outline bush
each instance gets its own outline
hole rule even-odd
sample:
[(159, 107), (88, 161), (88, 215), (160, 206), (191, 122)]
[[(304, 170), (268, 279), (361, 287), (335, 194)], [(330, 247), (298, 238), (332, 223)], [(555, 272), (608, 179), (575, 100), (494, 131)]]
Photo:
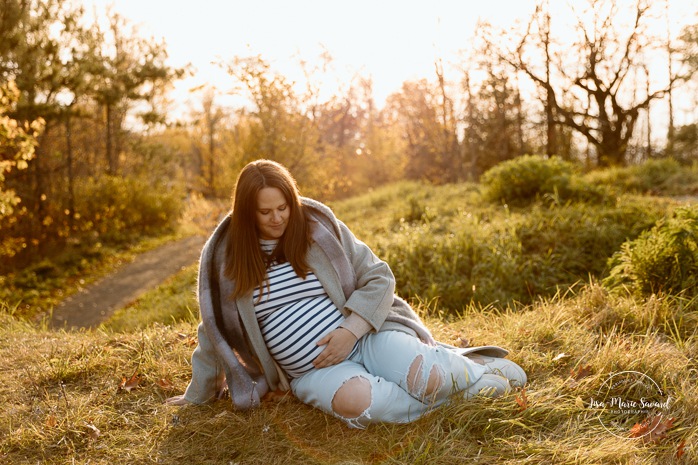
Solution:
[[(447, 312), (458, 312), (470, 304), (506, 306), (513, 302), (530, 303), (538, 298), (549, 296), (576, 284), (587, 282), (590, 277), (602, 278), (607, 271), (607, 259), (629, 238), (635, 238), (666, 214), (666, 203), (648, 202), (644, 199), (627, 199), (612, 207), (581, 203), (550, 207), (538, 204), (524, 211), (513, 212), (490, 206), (484, 209), (475, 205), (464, 205), (459, 198), (450, 199), (444, 189), (443, 194), (421, 201), (424, 211), (443, 210), (426, 221), (409, 222), (397, 219), (390, 233), (376, 231), (374, 236), (362, 235), (379, 256), (388, 262), (396, 277), (397, 293), (426, 302), (438, 300), (438, 307)], [(406, 198), (400, 203), (406, 212), (413, 202)]]
[(86, 232), (94, 231), (102, 241), (117, 241), (134, 233), (147, 234), (175, 225), (182, 211), (183, 205), (183, 195), (178, 189), (152, 185), (146, 179), (110, 177), (93, 178), (78, 187), (76, 211), (80, 214), (80, 228)]
[(698, 191), (698, 165), (684, 166), (674, 159), (670, 158), (648, 160), (639, 165), (611, 168), (592, 172), (586, 175), (585, 179), (590, 183), (596, 186), (603, 186), (612, 188), (622, 193), (632, 193), (666, 195), (695, 195)]
[(670, 219), (658, 221), (652, 229), (641, 234), (638, 238), (624, 243), (621, 249), (609, 260), (610, 274), (602, 283), (610, 289), (624, 288), (641, 296), (656, 294), (681, 295), (688, 298), (692, 298), (698, 295), (698, 206), (678, 208)]
[(585, 201), (601, 201), (605, 196), (603, 190), (586, 182), (576, 174), (574, 165), (557, 157), (547, 158), (537, 155), (526, 155), (499, 164), (486, 172), (482, 177), (481, 182), (485, 190), (485, 195), (489, 200), (502, 202), (514, 205), (526, 205), (543, 196), (556, 201), (580, 200)]

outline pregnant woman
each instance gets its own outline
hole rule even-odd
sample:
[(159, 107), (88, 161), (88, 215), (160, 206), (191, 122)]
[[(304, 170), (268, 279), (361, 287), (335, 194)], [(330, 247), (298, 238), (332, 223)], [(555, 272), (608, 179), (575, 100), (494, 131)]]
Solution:
[(508, 392), (511, 385), (524, 385), (527, 376), (517, 364), (502, 357), (507, 351), (497, 348), (477, 350), (467, 356), (442, 344), (437, 344), (411, 307), (394, 293), (395, 281), (391, 270), (322, 203), (300, 196), (295, 180), (284, 166), (270, 160), (258, 160), (247, 165), (239, 175), (233, 197), (233, 210), (214, 231), (203, 250), (200, 264), (198, 295), (202, 320), (198, 329), (198, 345), (192, 356), (192, 379), (184, 394), (166, 400), (171, 404), (203, 403), (218, 397), (228, 387), (235, 408), (245, 409), (257, 406), (265, 393), (278, 390), (291, 391), (298, 399), (340, 419), (351, 427), (364, 428), (371, 422), (405, 423), (416, 419), (456, 394), (468, 398), (477, 395), (497, 396)]

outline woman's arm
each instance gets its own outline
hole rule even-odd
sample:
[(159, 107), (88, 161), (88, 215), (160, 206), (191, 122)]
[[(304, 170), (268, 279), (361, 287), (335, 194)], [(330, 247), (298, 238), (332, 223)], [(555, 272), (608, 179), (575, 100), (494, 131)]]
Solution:
[(366, 244), (358, 240), (344, 224), (338, 221), (340, 235), (339, 239), (352, 268), (354, 276), (341, 276), (340, 280), (356, 278), (355, 289), (345, 303), (344, 308), (349, 311), (349, 315), (340, 326), (320, 340), (317, 344), (326, 347), (313, 362), (315, 368), (322, 368), (336, 364), (346, 359), (354, 346), (357, 340), (372, 329), (379, 330), (388, 315), (394, 299), (394, 290), (395, 284), (393, 275), (388, 265), (377, 257)]
[[(373, 329), (377, 331), (382, 325), (387, 317), (394, 300), (395, 278), (387, 263), (379, 259), (367, 245), (356, 238), (349, 228), (340, 221), (338, 221), (340, 228), (340, 240), (354, 270), (356, 277), (356, 290), (348, 297), (345, 308), (353, 313), (347, 320), (351, 323), (346, 328), (351, 331), (355, 328), (360, 331)], [(351, 322), (353, 315), (360, 317), (368, 324), (363, 326), (358, 320)]]

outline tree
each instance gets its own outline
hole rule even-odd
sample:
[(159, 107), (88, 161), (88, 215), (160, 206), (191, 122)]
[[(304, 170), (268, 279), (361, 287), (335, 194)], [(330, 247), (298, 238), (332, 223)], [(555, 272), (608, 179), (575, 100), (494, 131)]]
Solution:
[(449, 128), (444, 125), (443, 108), (440, 96), (441, 91), (438, 85), (431, 83), (425, 79), (420, 80), (404, 82), (400, 91), (392, 94), (388, 97), (384, 111), (386, 115), (399, 131), (406, 145), (407, 162), (405, 174), (409, 179), (422, 179), (440, 183), (453, 181), (458, 178), (459, 174), (455, 169), (454, 159), (460, 154), (451, 150), (452, 146), (446, 134), (450, 134)]
[[(674, 111), (674, 107), (673, 103), (674, 99), (673, 89), (673, 85), (670, 85), (667, 93), (668, 107), (668, 120), (667, 137), (666, 152), (669, 156), (673, 155), (673, 143), (675, 134)], [(674, 75), (674, 50), (671, 38), (670, 15), (670, 0), (665, 0), (666, 37), (667, 65), (668, 76)], [(648, 132), (649, 134), (649, 115), (648, 117)], [(649, 146), (649, 137), (648, 133), (648, 146)]]
[(454, 103), (447, 90), (447, 84), (444, 71), (442, 59), (435, 60), (435, 70), (441, 102), (440, 108), (441, 112), (441, 124), (442, 128), (439, 140), (441, 147), (441, 152), (446, 157), (450, 158), (451, 171), (453, 174), (450, 181), (455, 181), (461, 177), (463, 167), (460, 143), (457, 132), (457, 123), (455, 115)]
[(5, 175), (14, 170), (23, 170), (27, 169), (29, 161), (35, 156), (36, 139), (43, 129), (44, 121), (39, 118), (28, 124), (22, 124), (8, 115), (19, 98), (20, 93), (14, 82), (10, 82), (0, 87), (0, 220), (12, 214), (14, 208), (21, 200), (14, 190), (5, 187)]
[[(4, 115), (28, 133), (34, 130), (32, 155), (9, 158), (3, 162), (2, 193), (13, 192), (12, 197), (3, 194), (3, 205), (17, 205), (17, 197), (22, 199), (22, 205), (7, 215), (2, 225), (4, 243), (21, 243), (20, 253), (12, 254), (12, 260), (8, 260), (6, 250), (0, 250), (3, 265), (12, 266), (26, 263), (52, 250), (60, 250), (56, 245), (91, 228), (95, 224), (79, 209), (86, 204), (80, 193), (102, 187), (101, 168), (107, 164), (98, 164), (93, 154), (102, 146), (103, 137), (97, 139), (95, 121), (102, 115), (96, 99), (114, 90), (125, 90), (116, 106), (124, 113), (134, 101), (145, 102), (151, 107), (143, 120), (154, 121), (155, 100), (162, 96), (167, 86), (178, 74), (163, 64), (167, 55), (163, 44), (128, 36), (124, 21), (119, 23), (112, 17), (113, 30), (119, 31), (122, 44), (137, 44), (124, 47), (130, 66), (120, 67), (116, 81), (134, 84), (129, 86), (117, 84), (111, 89), (107, 71), (111, 70), (110, 36), (101, 34), (100, 29), (85, 26), (84, 9), (71, 2), (56, 0), (0, 0), (0, 84), (14, 82), (18, 93), (16, 101), (3, 109)], [(139, 156), (154, 158), (155, 148), (142, 144), (135, 149)], [(40, 119), (44, 122), (43, 131), (35, 132), (31, 123)], [(156, 156), (164, 160), (169, 154), (162, 152)], [(9, 145), (0, 149), (6, 152), (11, 149)]]
[[(105, 145), (105, 156), (108, 174), (117, 174), (121, 147), (121, 135), (123, 122), (127, 113), (135, 102), (152, 102), (159, 90), (166, 87), (185, 73), (185, 69), (173, 69), (166, 65), (167, 53), (165, 43), (139, 37), (135, 28), (130, 27), (126, 19), (115, 13), (108, 13), (109, 27), (105, 32), (97, 22), (93, 26), (89, 39), (92, 67), (89, 71), (92, 87), (92, 96), (102, 107), (104, 111)], [(146, 123), (158, 122), (163, 120), (154, 110), (141, 114)]]
[[(677, 158), (684, 161), (691, 161), (695, 162), (698, 158), (698, 124), (694, 122), (679, 127), (674, 130), (673, 135), (669, 142), (673, 155)], [(684, 28), (679, 38), (680, 42), (677, 48), (682, 58), (682, 63), (684, 66), (684, 79), (688, 80), (694, 77), (698, 71), (698, 24), (692, 24)], [(691, 82), (695, 85), (695, 79)]]
[(237, 118), (245, 125), (246, 137), (241, 143), (245, 161), (261, 158), (268, 158), (279, 162), (287, 166), (301, 184), (306, 186), (306, 192), (319, 196), (327, 195), (327, 190), (332, 181), (330, 177), (320, 175), (330, 169), (335, 160), (323, 156), (316, 121), (312, 118), (315, 108), (312, 104), (314, 95), (297, 93), (292, 82), (273, 70), (267, 61), (258, 56), (236, 58), (226, 65), (228, 73), (235, 78), (249, 98), (251, 106), (240, 110)]
[(516, 69), (523, 72), (545, 92), (547, 104), (554, 110), (555, 122), (571, 128), (582, 135), (596, 150), (598, 166), (623, 165), (626, 161), (626, 152), (641, 110), (646, 109), (653, 100), (663, 97), (680, 76), (670, 76), (664, 85), (641, 98), (632, 98), (634, 83), (631, 79), (632, 74), (644, 64), (645, 56), (643, 52), (650, 45), (642, 40), (648, 37), (645, 28), (650, 6), (646, 0), (636, 0), (629, 9), (633, 21), (623, 30), (623, 18), (627, 17), (618, 2), (605, 0), (589, 0), (588, 21), (578, 15), (576, 31), (578, 37), (575, 46), (556, 63), (555, 73), (549, 73), (545, 64), (549, 63), (551, 43), (549, 39), (550, 17), (543, 6), (537, 9), (516, 48), (502, 56)]
[[(8, 115), (16, 104), (20, 93), (14, 82), (10, 82), (0, 87), (0, 229), (3, 229), (3, 223), (11, 217), (15, 207), (22, 201), (14, 190), (5, 186), (6, 175), (15, 170), (25, 170), (35, 153), (36, 139), (43, 129), (44, 120), (38, 119), (28, 124), (22, 124)], [(22, 246), (8, 235), (4, 235), (0, 241), (0, 256), (13, 256)]]
[(698, 24), (692, 24), (684, 28), (680, 37), (681, 45), (679, 46), (679, 50), (683, 58), (683, 62), (688, 67), (688, 72), (686, 76), (683, 76), (687, 79), (691, 77), (696, 73), (698, 73)]
[(192, 143), (198, 162), (198, 172), (206, 182), (206, 190), (212, 194), (216, 193), (216, 174), (219, 169), (216, 165), (216, 161), (219, 157), (217, 149), (221, 142), (222, 126), (227, 116), (226, 111), (216, 103), (216, 87), (205, 86), (191, 90), (191, 92), (201, 91), (201, 108), (192, 112), (194, 131)]
[(462, 122), (463, 126), (463, 148), (468, 161), (468, 174), (471, 179), (478, 179), (482, 173), (498, 163), (521, 155), (527, 152), (528, 119), (518, 86), (517, 74), (512, 74), (509, 64), (501, 60), (494, 45), (493, 30), (489, 23), (479, 22), (472, 42), (471, 55), (463, 57), (462, 69), (463, 73), (462, 83), (464, 102)]
[(317, 105), (314, 114), (314, 119), (319, 135), (320, 149), (325, 157), (333, 159), (333, 170), (330, 174), (333, 182), (331, 190), (333, 196), (345, 196), (357, 188), (357, 183), (366, 185), (356, 174), (360, 164), (368, 162), (368, 150), (365, 145), (366, 137), (368, 112), (372, 110), (370, 101), (366, 101), (361, 94), (362, 88), (355, 77), (350, 83), (347, 89), (333, 96), (327, 101)]
[(4, 80), (14, 81), (19, 91), (19, 98), (10, 115), (22, 124), (27, 124), (41, 117), (45, 122), (44, 130), (39, 138), (36, 150), (28, 167), (31, 175), (31, 182), (14, 179), (9, 180), (23, 190), (22, 195), (32, 212), (29, 218), (34, 237), (43, 238), (52, 219), (48, 212), (51, 200), (49, 196), (51, 165), (48, 151), (42, 143), (56, 125), (60, 123), (62, 112), (61, 94), (65, 87), (66, 73), (65, 56), (69, 51), (69, 44), (79, 26), (83, 10), (57, 0), (5, 0), (4, 5), (8, 14), (3, 19), (0, 33), (10, 46), (0, 46), (0, 72)]
[[(546, 0), (538, 5), (538, 14), (534, 16), (537, 23), (540, 39), (540, 45), (542, 49), (545, 81), (551, 83), (552, 76), (553, 56), (552, 56), (551, 17), (549, 6), (549, 0)], [(546, 155), (550, 157), (558, 154), (556, 131), (555, 110), (555, 94), (548, 88), (544, 88), (544, 106), (546, 133)]]
[(675, 153), (677, 159), (687, 162), (694, 162), (698, 161), (698, 123), (693, 123), (687, 125), (679, 126), (676, 131), (674, 136), (673, 143)]
[(471, 143), (477, 144), (479, 156), (474, 162), (474, 169), (477, 176), (500, 162), (522, 155), (526, 152), (523, 134), (523, 119), (519, 93), (510, 80), (508, 74), (495, 70), (492, 65), (488, 65), (486, 79), (481, 83), (477, 93), (477, 98), (470, 101), (474, 111), (479, 116), (471, 124), (470, 136), (475, 138)]
[(28, 18), (29, 12), (30, 0), (0, 0), (0, 39), (0, 55), (3, 59), (0, 62), (0, 76), (3, 82), (7, 82), (8, 76), (12, 71), (11, 63), (7, 59), (12, 51), (22, 43), (22, 37), (19, 31), (19, 25)]

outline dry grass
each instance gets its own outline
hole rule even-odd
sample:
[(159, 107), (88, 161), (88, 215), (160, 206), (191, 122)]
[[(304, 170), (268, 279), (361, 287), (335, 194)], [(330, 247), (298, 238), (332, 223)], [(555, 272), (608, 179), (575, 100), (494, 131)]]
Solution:
[[(698, 394), (695, 357), (698, 347), (694, 324), (678, 321), (675, 301), (656, 299), (643, 303), (607, 295), (602, 288), (590, 284), (578, 295), (544, 301), (529, 308), (503, 312), (469, 308), (459, 320), (447, 321), (432, 319), (428, 322), (439, 340), (452, 343), (464, 337), (474, 344), (499, 344), (512, 350), (511, 356), (529, 372), (526, 409), (520, 408), (521, 391), (496, 400), (457, 401), (410, 425), (373, 425), (365, 431), (350, 430), (337, 420), (293, 400), (266, 404), (252, 412), (234, 412), (227, 401), (181, 408), (162, 405), (166, 397), (184, 391), (190, 375), (189, 360), (196, 326), (188, 322), (172, 327), (156, 323), (136, 332), (49, 332), (0, 313), (0, 449), (0, 463), (54, 464), (75, 463), (106, 464), (126, 463), (201, 464), (418, 464), (491, 463), (520, 464), (697, 463)], [(632, 369), (653, 377), (673, 399), (669, 413), (676, 420), (665, 438), (652, 444), (614, 436), (604, 429), (588, 403), (610, 373)], [(118, 388), (123, 378), (142, 373), (141, 386), (128, 392)], [(588, 366), (589, 376), (572, 382), (570, 372)], [(684, 454), (679, 460), (676, 453), (684, 440)]]

